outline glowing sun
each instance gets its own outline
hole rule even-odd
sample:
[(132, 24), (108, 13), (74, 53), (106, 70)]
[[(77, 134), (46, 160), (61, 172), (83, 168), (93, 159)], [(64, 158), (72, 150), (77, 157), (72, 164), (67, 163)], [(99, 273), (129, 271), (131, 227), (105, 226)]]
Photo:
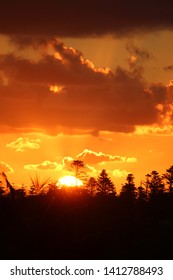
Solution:
[(71, 187), (76, 186), (81, 186), (83, 185), (82, 181), (73, 176), (63, 176), (65, 177), (61, 177), (58, 181), (56, 185), (59, 186), (67, 186)]

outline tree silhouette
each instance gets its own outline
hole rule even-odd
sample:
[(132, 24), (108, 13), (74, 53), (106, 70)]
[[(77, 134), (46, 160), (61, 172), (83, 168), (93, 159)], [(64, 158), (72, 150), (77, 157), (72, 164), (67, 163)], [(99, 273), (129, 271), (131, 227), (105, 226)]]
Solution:
[(2, 196), (6, 195), (6, 192), (3, 186), (0, 186), (0, 196)]
[(173, 191), (173, 164), (171, 167), (167, 169), (165, 174), (163, 174), (163, 179), (166, 179), (166, 183), (167, 183), (169, 189), (169, 193), (172, 193)]
[(137, 196), (137, 190), (135, 186), (134, 179), (134, 175), (132, 174), (128, 174), (127, 178), (126, 179), (127, 182), (123, 185), (121, 190), (120, 193), (120, 197), (129, 201), (135, 201)]
[(16, 190), (15, 191), (15, 197), (18, 199), (22, 199), (26, 196), (26, 192), (24, 187), (22, 187)]
[(98, 191), (99, 194), (104, 195), (109, 195), (111, 194), (115, 195), (116, 193), (116, 191), (113, 183), (110, 178), (109, 178), (107, 173), (105, 169), (103, 169), (97, 179)]
[(85, 167), (84, 162), (80, 160), (73, 160), (71, 164), (71, 166), (75, 171), (76, 185), (77, 187), (77, 178), (78, 180), (83, 172), (80, 170), (83, 169)]
[(90, 177), (86, 184), (85, 188), (87, 192), (90, 196), (95, 196), (97, 192), (97, 184), (98, 186), (97, 181), (94, 177)]
[(158, 195), (162, 195), (165, 191), (165, 187), (163, 182), (163, 178), (161, 177), (157, 171), (153, 171), (149, 174), (147, 174), (147, 184), (150, 190), (150, 197), (154, 197)]
[(142, 186), (142, 182), (141, 184), (137, 189), (137, 196), (139, 201), (147, 200), (147, 196), (145, 188)]
[[(6, 187), (6, 185), (4, 181), (4, 178), (0, 178), (0, 196), (4, 196), (7, 192), (5, 185)], [(2, 177), (2, 176), (1, 175), (1, 177)]]
[(6, 183), (6, 186), (9, 190), (10, 195), (13, 200), (15, 197), (15, 190), (12, 186), (8, 179), (6, 174), (3, 172), (2, 171), (1, 175), (4, 179)]
[(146, 199), (148, 199), (149, 198), (150, 188), (149, 189), (150, 183), (150, 179), (151, 175), (149, 174), (147, 174), (145, 175), (146, 179), (147, 180), (143, 181), (142, 182), (145, 187)]

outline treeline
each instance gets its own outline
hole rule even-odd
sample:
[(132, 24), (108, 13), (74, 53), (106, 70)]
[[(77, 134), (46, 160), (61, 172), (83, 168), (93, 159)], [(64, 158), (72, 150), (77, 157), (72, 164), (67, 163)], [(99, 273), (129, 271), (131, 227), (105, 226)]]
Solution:
[[(135, 186), (135, 179), (133, 174), (128, 175), (125, 182), (122, 186), (120, 193), (116, 194), (116, 189), (106, 170), (102, 170), (97, 178), (88, 178), (83, 187), (65, 187), (59, 188), (54, 184), (45, 181), (40, 183), (38, 179), (32, 181), (30, 192), (26, 195), (25, 188), (12, 191), (8, 194), (0, 193), (0, 236), (1, 246), (0, 255), (1, 259), (116, 259), (169, 259), (173, 248), (173, 193), (172, 189), (173, 177), (173, 165), (166, 170), (165, 174), (161, 175), (158, 172), (154, 171), (147, 175), (141, 186)], [(78, 178), (83, 174), (79, 166), (75, 173)]]
[(156, 171), (152, 171), (152, 172), (146, 175), (144, 180), (142, 180), (140, 186), (136, 186), (135, 182), (135, 178), (133, 174), (128, 174), (125, 182), (122, 186), (118, 194), (117, 195), (116, 187), (112, 180), (105, 169), (103, 169), (97, 178), (87, 176), (84, 170), (85, 166), (83, 161), (74, 160), (71, 165), (74, 169), (74, 176), (82, 181), (83, 185), (78, 188), (76, 179), (76, 189), (61, 185), (59, 186), (55, 183), (50, 183), (49, 177), (41, 182), (37, 174), (35, 178), (31, 178), (31, 185), (28, 189), (24, 186), (15, 190), (9, 182), (6, 175), (4, 175), (7, 181), (6, 186), (0, 186), (0, 196), (10, 196), (18, 198), (19, 197), (24, 197), (27, 195), (44, 195), (50, 192), (55, 191), (60, 188), (60, 189), (76, 193), (74, 192), (82, 193), (88, 195), (92, 197), (101, 196), (109, 196), (133, 201), (138, 200), (143, 200), (148, 201), (161, 196), (169, 194), (172, 195), (173, 193), (173, 166), (169, 167), (164, 174), (160, 174)]

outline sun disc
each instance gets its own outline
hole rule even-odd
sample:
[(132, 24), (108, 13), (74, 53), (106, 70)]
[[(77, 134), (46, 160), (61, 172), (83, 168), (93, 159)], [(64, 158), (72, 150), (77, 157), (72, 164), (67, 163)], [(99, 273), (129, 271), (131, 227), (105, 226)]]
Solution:
[(82, 181), (73, 176), (68, 175), (70, 176), (65, 176), (60, 178), (57, 183), (57, 186), (67, 186), (71, 187), (76, 186), (81, 186), (83, 185)]

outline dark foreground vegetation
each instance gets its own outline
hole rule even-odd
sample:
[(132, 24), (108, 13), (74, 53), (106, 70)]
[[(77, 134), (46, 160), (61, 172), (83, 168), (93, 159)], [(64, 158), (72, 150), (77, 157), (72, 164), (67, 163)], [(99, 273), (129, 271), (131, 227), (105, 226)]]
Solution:
[(79, 188), (72, 188), (66, 187), (59, 189), (53, 185), (49, 185), (48, 192), (44, 192), (34, 193), (34, 186), (30, 195), (26, 195), (24, 190), (16, 190), (15, 193), (6, 195), (2, 191), (0, 195), (0, 259), (99, 259), (167, 259), (172, 258), (173, 242), (173, 194), (172, 190), (173, 176), (173, 167), (171, 167), (162, 177), (155, 171), (147, 175), (144, 183), (139, 187), (135, 187), (134, 178), (132, 174), (128, 175), (119, 195), (117, 195), (112, 183), (105, 170), (100, 175), (96, 181), (90, 178), (85, 187)]

